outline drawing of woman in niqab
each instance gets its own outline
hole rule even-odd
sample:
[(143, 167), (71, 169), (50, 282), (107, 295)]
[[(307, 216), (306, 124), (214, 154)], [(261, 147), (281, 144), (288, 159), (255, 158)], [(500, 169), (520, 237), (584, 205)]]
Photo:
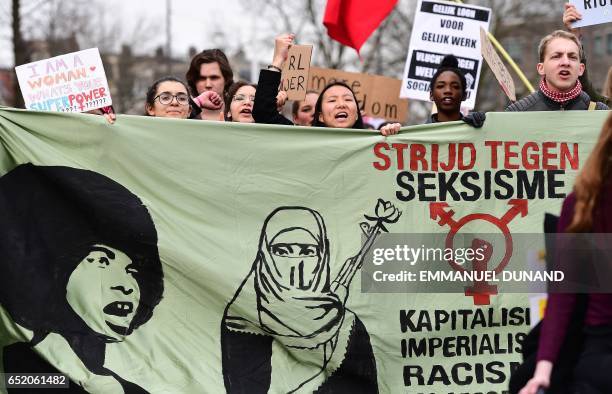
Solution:
[[(324, 221), (319, 212), (303, 207), (281, 207), (273, 211), (266, 219), (260, 236), (258, 253), (249, 273), (226, 308), (221, 328), (221, 341), (224, 381), (228, 393), (305, 392), (378, 392), (376, 366), (369, 336), (364, 325), (354, 313), (345, 307), (348, 296), (348, 286), (352, 277), (361, 264), (366, 250), (372, 244), (368, 240), (357, 255), (346, 262), (343, 268), (352, 267), (352, 272), (348, 277), (344, 269), (333, 282), (330, 277), (330, 251)], [(378, 234), (380, 230), (374, 228), (372, 232)], [(349, 280), (339, 280), (340, 276)]]

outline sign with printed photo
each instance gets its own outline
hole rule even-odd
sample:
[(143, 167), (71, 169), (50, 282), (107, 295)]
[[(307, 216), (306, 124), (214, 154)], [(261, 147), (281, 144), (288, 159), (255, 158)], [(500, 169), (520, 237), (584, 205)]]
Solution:
[(445, 55), (452, 54), (459, 59), (459, 68), (465, 73), (467, 86), (467, 98), (463, 104), (468, 108), (472, 109), (475, 105), (476, 91), (479, 79), (482, 62), (482, 57), (480, 51), (480, 28), (488, 29), (491, 10), (487, 8), (444, 1), (430, 1), (420, 0), (417, 7), (401, 89), (400, 97), (429, 101), (430, 81)]
[(91, 48), (84, 50), (66, 54), (18, 66), (15, 68), (20, 88), (27, 109), (41, 111), (72, 112), (84, 112), (112, 105), (112, 101), (105, 73), (98, 48)]

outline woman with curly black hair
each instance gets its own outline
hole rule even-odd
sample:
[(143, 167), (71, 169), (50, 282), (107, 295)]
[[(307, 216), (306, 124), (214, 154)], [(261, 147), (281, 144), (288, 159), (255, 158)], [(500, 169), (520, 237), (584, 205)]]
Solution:
[[(134, 331), (151, 319), (154, 309), (161, 300), (164, 287), (162, 269), (157, 247), (157, 233), (150, 214), (139, 198), (117, 182), (95, 172), (67, 167), (53, 167), (25, 164), (19, 166), (0, 178), (0, 210), (3, 214), (0, 236), (0, 255), (3, 262), (0, 278), (0, 304), (14, 323), (33, 334), (28, 343), (18, 342), (3, 348), (4, 372), (58, 372), (41, 356), (55, 353), (57, 348), (70, 349), (86, 368), (84, 383), (94, 379), (113, 390), (122, 388), (125, 393), (147, 392), (137, 385), (124, 379), (105, 365), (106, 346), (123, 340)], [(63, 353), (61, 359), (63, 365), (70, 363)], [(73, 391), (81, 391), (77, 386), (73, 385)]]

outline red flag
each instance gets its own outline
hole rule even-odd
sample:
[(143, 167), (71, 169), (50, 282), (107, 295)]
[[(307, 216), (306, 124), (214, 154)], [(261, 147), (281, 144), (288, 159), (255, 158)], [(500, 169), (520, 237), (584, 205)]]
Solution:
[(329, 36), (342, 44), (353, 48), (358, 52), (367, 39), (376, 29), (379, 25), (392, 10), (397, 2), (397, 0), (328, 0), (325, 12), (323, 23), (327, 28)]

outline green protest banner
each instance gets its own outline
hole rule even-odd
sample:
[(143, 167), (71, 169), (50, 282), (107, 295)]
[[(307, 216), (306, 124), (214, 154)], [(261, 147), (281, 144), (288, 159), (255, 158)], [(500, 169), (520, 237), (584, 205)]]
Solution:
[[(100, 116), (4, 110), (0, 112), (0, 256), (0, 366), (5, 373), (60, 372), (90, 392), (192, 393), (197, 392), (334, 392), (359, 389), (368, 392), (451, 393), (504, 392), (513, 367), (520, 362), (519, 346), (531, 324), (528, 294), (496, 292), (487, 285), (456, 293), (410, 291), (375, 292), (363, 286), (374, 248), (390, 237), (419, 234), (458, 234), (467, 226), (473, 231), (496, 231), (506, 237), (541, 232), (545, 212), (558, 214), (562, 201), (594, 144), (607, 112), (490, 113), (482, 130), (457, 122), (410, 127), (387, 139), (374, 132), (120, 116), (112, 126)], [(504, 265), (490, 256), (490, 269)], [(448, 267), (459, 270), (454, 260)]]

